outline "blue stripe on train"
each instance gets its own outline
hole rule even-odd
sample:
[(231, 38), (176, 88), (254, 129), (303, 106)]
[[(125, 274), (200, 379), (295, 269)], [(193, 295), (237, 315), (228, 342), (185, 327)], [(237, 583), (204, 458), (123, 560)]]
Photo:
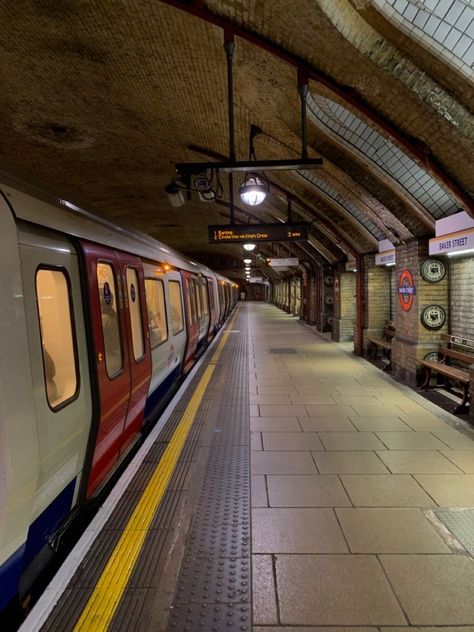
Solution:
[(50, 537), (70, 512), (76, 483), (75, 478), (37, 518), (30, 526), (26, 542), (0, 567), (0, 610), (18, 593), (19, 580), (21, 575), (45, 545)]
[(178, 365), (172, 372), (148, 397), (145, 408), (145, 419), (152, 415), (175, 382), (178, 380), (180, 373), (180, 368)]
[(18, 590), (19, 581), (22, 570), (22, 560), (26, 544), (24, 544), (19, 548), (0, 566), (0, 611), (4, 608), (16, 594)]

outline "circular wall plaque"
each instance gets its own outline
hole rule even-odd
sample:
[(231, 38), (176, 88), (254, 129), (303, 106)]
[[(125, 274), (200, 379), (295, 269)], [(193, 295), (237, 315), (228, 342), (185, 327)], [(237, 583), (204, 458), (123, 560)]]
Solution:
[(439, 329), (445, 324), (446, 320), (446, 312), (442, 306), (436, 305), (430, 305), (423, 309), (421, 316), (421, 321), (424, 326), (428, 329), (432, 329), (434, 330)]
[(435, 259), (426, 259), (423, 263), (421, 267), (421, 274), (424, 280), (430, 283), (436, 283), (440, 281), (445, 277), (446, 273), (446, 266), (441, 260)]
[(426, 354), (423, 359), (426, 361), (440, 362), (442, 358), (442, 354), (436, 351), (433, 351)]

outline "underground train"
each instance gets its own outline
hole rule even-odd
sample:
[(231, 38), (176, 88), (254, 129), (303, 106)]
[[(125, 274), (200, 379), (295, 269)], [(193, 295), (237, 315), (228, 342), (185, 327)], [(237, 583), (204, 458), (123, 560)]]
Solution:
[(170, 391), (194, 364), (197, 355), (215, 334), (237, 302), (237, 285), (146, 235), (121, 228), (88, 213), (63, 200), (53, 200), (3, 177), (0, 181), (0, 551), (0, 611), (26, 592), (52, 553), (61, 536), (84, 506), (90, 506), (153, 420)]

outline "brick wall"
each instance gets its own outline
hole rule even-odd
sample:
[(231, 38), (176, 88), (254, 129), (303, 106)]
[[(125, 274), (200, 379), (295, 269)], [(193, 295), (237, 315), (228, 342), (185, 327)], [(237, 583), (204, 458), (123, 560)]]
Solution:
[(392, 343), (392, 363), (394, 375), (408, 384), (415, 386), (417, 382), (417, 373), (421, 370), (417, 362), (428, 353), (437, 349), (440, 344), (440, 333), (449, 333), (449, 318), (441, 329), (435, 330), (427, 329), (421, 322), (421, 314), (424, 308), (434, 304), (439, 305), (448, 311), (448, 276), (443, 281), (434, 284), (424, 281), (420, 272), (421, 265), (428, 256), (428, 241), (414, 241), (397, 247), (396, 283), (398, 288), (400, 276), (404, 269), (408, 269), (412, 274), (416, 291), (411, 309), (407, 311), (403, 310), (397, 295), (395, 307), (395, 320), (396, 335)]
[(451, 278), (450, 289), (451, 325), (450, 333), (454, 335), (461, 336), (467, 338), (474, 339), (474, 257), (465, 258), (459, 259), (454, 257), (449, 260)]
[(337, 271), (334, 276), (334, 299), (333, 340), (338, 342), (354, 340), (354, 328), (356, 312), (356, 276), (353, 272)]
[(363, 347), (365, 354), (369, 345), (368, 340), (375, 337), (381, 337), (386, 320), (390, 319), (390, 289), (391, 268), (375, 265), (375, 255), (368, 255), (364, 257), (363, 278), (364, 295), (363, 306)]

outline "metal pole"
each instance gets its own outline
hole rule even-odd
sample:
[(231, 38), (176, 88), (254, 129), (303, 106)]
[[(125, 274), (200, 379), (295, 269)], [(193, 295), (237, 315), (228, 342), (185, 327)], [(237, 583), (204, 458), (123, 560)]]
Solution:
[(302, 150), (302, 158), (306, 160), (308, 156), (307, 151), (307, 126), (306, 103), (306, 99), (308, 91), (308, 76), (299, 69), (298, 70), (298, 90), (300, 95), (301, 105), (301, 128)]
[[(233, 53), (235, 48), (234, 37), (231, 31), (224, 29), (224, 45), (227, 61), (227, 78), (228, 100), (228, 114), (229, 136), (229, 161), (235, 161), (235, 142), (234, 119), (233, 83)], [(234, 205), (233, 173), (230, 171), (228, 176), (229, 190), (230, 214), (230, 223), (235, 224)]]

